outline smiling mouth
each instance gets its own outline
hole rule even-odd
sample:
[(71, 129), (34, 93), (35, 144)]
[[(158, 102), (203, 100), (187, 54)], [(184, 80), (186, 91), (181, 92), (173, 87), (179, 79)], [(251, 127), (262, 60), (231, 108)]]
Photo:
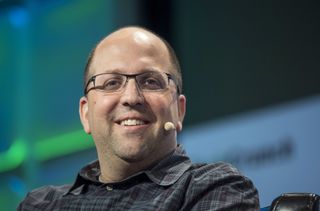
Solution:
[(122, 126), (132, 126), (143, 125), (147, 124), (147, 122), (139, 119), (128, 119), (120, 121), (119, 125), (120, 124)]

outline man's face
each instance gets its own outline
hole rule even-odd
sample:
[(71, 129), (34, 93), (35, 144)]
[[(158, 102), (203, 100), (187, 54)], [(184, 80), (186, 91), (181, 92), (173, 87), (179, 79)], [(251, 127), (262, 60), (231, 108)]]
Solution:
[[(144, 160), (155, 160), (160, 158), (174, 149), (176, 145), (176, 130), (164, 131), (164, 124), (169, 121), (175, 123), (179, 132), (185, 111), (185, 98), (183, 95), (177, 96), (176, 84), (171, 80), (168, 89), (158, 92), (142, 92), (138, 87), (134, 79), (129, 79), (122, 91), (114, 93), (106, 93), (100, 90), (91, 90), (86, 97), (81, 98), (80, 103), (80, 115), (82, 123), (86, 132), (92, 134), (94, 140), (98, 151), (99, 159), (120, 159), (129, 162), (140, 162)], [(162, 42), (149, 34), (144, 32), (136, 32), (128, 35), (124, 34), (107, 38), (97, 47), (90, 71), (90, 75), (115, 72), (125, 74), (136, 74), (152, 70), (162, 72), (173, 73), (172, 66), (169, 59), (168, 51)]]

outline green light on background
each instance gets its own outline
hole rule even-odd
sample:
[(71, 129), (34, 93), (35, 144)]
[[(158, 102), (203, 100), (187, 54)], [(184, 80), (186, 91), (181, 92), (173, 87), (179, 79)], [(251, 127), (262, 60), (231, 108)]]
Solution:
[[(34, 151), (36, 160), (40, 161), (44, 161), (52, 159), (69, 154), (81, 151), (90, 148), (94, 146), (91, 136), (89, 136), (82, 130), (72, 132), (57, 136), (48, 139), (37, 141), (35, 144), (35, 149)], [(22, 164), (26, 160), (28, 153), (28, 149), (26, 143), (23, 139), (20, 138), (15, 140), (8, 150), (0, 154), (0, 173), (12, 170), (16, 168)]]
[(35, 147), (35, 151), (36, 155), (35, 158), (40, 161), (43, 161), (51, 159), (76, 152), (89, 148), (93, 146), (93, 142), (91, 136), (89, 136), (82, 130), (78, 130), (80, 131), (75, 131), (70, 133), (64, 134), (60, 136), (53, 137), (48, 139), (36, 142)]
[(1, 162), (0, 168), (0, 172), (3, 172), (8, 171), (15, 168), (21, 164), (25, 159), (27, 155), (27, 148), (26, 144), (24, 140), (19, 138), (20, 139), (16, 139), (9, 149), (5, 152), (0, 154), (0, 164)]

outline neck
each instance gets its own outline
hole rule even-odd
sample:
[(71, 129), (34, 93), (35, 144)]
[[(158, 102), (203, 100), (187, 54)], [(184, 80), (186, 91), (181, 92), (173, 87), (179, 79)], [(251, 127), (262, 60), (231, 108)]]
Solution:
[(117, 162), (111, 161), (109, 158), (108, 160), (104, 159), (99, 159), (100, 167), (101, 171), (101, 175), (99, 176), (99, 180), (104, 183), (108, 183), (117, 182), (121, 181), (138, 172), (144, 169), (143, 167), (138, 164), (134, 163), (129, 163), (125, 161), (122, 160)]

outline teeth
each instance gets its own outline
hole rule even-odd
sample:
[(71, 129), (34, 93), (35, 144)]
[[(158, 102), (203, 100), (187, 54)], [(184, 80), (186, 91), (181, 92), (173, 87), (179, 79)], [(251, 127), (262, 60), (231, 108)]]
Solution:
[(135, 119), (126, 119), (128, 120), (124, 120), (120, 122), (121, 125), (126, 126), (130, 126), (141, 125), (145, 124), (145, 122), (141, 120)]

